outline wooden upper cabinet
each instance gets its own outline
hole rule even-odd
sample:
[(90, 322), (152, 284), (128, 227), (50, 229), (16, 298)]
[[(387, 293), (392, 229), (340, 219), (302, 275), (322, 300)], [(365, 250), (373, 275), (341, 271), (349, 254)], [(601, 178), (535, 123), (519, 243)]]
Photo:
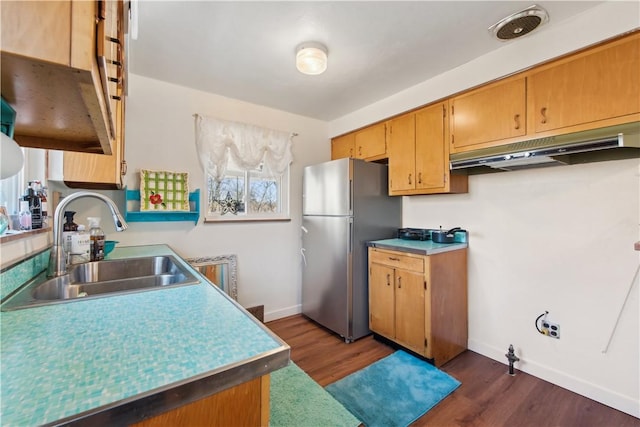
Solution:
[(386, 140), (386, 123), (379, 123), (355, 132), (355, 157), (361, 159), (377, 160), (386, 157), (387, 153)]
[(390, 120), (389, 147), (389, 195), (397, 195), (455, 193), (468, 192), (468, 179), (466, 175), (451, 175), (449, 168), (449, 149), (447, 141), (448, 127), (447, 102), (443, 101), (402, 116)]
[(354, 158), (355, 134), (351, 133), (339, 137), (333, 138), (331, 142), (331, 159), (334, 160), (342, 158)]
[(498, 146), (530, 139), (553, 136), (640, 121), (640, 37), (640, 31), (607, 43), (572, 54), (454, 97), (450, 100), (451, 106), (451, 154)]
[(417, 189), (445, 190), (446, 182), (449, 171), (449, 151), (445, 140), (446, 114), (446, 103), (438, 103), (438, 104), (422, 109), (416, 112), (415, 124), (415, 136), (416, 186)]
[[(574, 126), (586, 125), (585, 129), (571, 129), (577, 131), (595, 127), (624, 123), (630, 121), (627, 116), (640, 113), (640, 33), (635, 36), (596, 48), (543, 67), (538, 71), (534, 70), (528, 77), (528, 91), (530, 102), (530, 125), (536, 133), (557, 130)], [(600, 121), (609, 121), (600, 125)]]
[[(1, 26), (1, 89), (3, 97), (16, 110), (15, 139), (21, 146), (29, 147), (111, 154), (114, 146), (116, 114), (111, 107), (111, 97), (107, 87), (122, 84), (124, 77), (124, 55), (118, 56), (117, 52), (122, 53), (122, 45), (114, 47), (110, 44), (121, 44), (123, 40), (113, 42), (112, 31), (115, 24), (109, 24), (99, 32), (101, 22), (100, 11), (116, 4), (116, 8), (123, 11), (122, 0), (102, 1), (16, 1), (2, 3)], [(98, 55), (103, 46), (105, 53), (100, 67)], [(101, 72), (111, 67), (113, 73)], [(122, 13), (117, 19), (125, 18)]]
[(112, 151), (110, 155), (85, 153), (70, 151), (64, 152), (63, 171), (63, 177), (66, 185), (73, 188), (110, 189), (121, 189), (123, 185), (123, 177), (126, 173), (126, 162), (124, 158), (125, 108), (125, 92), (124, 87), (125, 75), (122, 60), (125, 48), (124, 25), (124, 3), (120, 0), (101, 1), (98, 13), (98, 38), (105, 41), (102, 47), (98, 49), (98, 61), (102, 63), (99, 67), (109, 101), (108, 106), (108, 112), (112, 119)]
[(474, 148), (481, 148), (492, 142), (526, 135), (526, 81), (524, 77), (520, 77), (494, 83), (451, 99), (451, 152), (467, 151)]
[(389, 195), (401, 194), (402, 191), (415, 189), (415, 163), (416, 159), (415, 154), (415, 113), (409, 113), (390, 120), (389, 125), (389, 142), (388, 146), (389, 160)]

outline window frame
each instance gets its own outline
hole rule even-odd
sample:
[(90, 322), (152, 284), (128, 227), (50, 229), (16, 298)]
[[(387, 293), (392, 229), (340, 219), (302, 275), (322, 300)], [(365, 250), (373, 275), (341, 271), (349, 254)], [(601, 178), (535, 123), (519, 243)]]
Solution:
[[(210, 211), (210, 189), (209, 181), (214, 179), (209, 173), (205, 171), (205, 179), (206, 197), (204, 217), (204, 223), (237, 222), (258, 221), (262, 222), (267, 221), (291, 221), (290, 210), (290, 181), (291, 165), (289, 165), (286, 170), (281, 176), (278, 191), (280, 198), (279, 203), (281, 207), (280, 212), (274, 214), (254, 213), (246, 212), (240, 215), (229, 213), (223, 215), (216, 213)], [(232, 169), (224, 176), (234, 176), (240, 173), (244, 173), (244, 185), (245, 199), (249, 196), (251, 180), (251, 170)], [(250, 204), (245, 201), (248, 210)]]

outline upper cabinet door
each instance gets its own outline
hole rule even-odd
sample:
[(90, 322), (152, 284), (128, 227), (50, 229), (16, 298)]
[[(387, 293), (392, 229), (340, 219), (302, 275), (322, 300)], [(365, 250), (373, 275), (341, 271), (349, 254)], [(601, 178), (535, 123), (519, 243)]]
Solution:
[(416, 178), (415, 169), (415, 113), (409, 113), (393, 119), (390, 121), (389, 144), (389, 195), (397, 194), (398, 191), (415, 189)]
[(386, 127), (385, 123), (379, 123), (355, 132), (355, 157), (360, 159), (381, 158), (386, 157)]
[(355, 134), (351, 133), (339, 137), (333, 138), (331, 142), (331, 159), (334, 160), (342, 158), (354, 158), (354, 142)]
[(533, 72), (528, 78), (529, 96), (531, 100), (531, 121), (536, 133), (596, 122), (607, 119), (614, 120), (630, 114), (640, 113), (640, 33), (634, 37), (623, 40), (613, 45), (604, 46), (588, 52), (576, 55), (562, 62), (553, 64), (537, 72)]
[(415, 141), (416, 185), (416, 189), (445, 189), (445, 174), (448, 174), (448, 150), (446, 150), (445, 133), (446, 101), (420, 110), (415, 113)]
[(526, 135), (526, 91), (525, 78), (521, 77), (498, 82), (451, 99), (451, 136), (452, 148), (451, 152), (466, 151), (482, 144), (487, 147), (491, 142)]

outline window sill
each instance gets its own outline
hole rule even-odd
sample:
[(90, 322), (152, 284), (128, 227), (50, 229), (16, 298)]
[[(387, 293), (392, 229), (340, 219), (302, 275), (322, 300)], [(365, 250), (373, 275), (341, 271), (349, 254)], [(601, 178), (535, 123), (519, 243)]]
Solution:
[(286, 222), (291, 221), (291, 217), (223, 217), (205, 217), (204, 223), (214, 224), (212, 223), (237, 222)]

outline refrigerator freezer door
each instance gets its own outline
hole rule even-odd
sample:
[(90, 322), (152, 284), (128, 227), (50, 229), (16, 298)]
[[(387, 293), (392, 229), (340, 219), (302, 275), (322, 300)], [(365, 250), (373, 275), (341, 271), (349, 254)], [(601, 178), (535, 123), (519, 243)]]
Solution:
[(352, 214), (352, 199), (351, 195), (352, 189), (352, 175), (351, 159), (345, 158), (319, 164), (305, 167), (303, 177), (303, 215), (316, 215), (347, 216)]
[(303, 252), (302, 313), (318, 323), (350, 340), (350, 315), (352, 282), (351, 267), (351, 245), (352, 221), (350, 217), (339, 217), (305, 216), (303, 220), (302, 241)]

